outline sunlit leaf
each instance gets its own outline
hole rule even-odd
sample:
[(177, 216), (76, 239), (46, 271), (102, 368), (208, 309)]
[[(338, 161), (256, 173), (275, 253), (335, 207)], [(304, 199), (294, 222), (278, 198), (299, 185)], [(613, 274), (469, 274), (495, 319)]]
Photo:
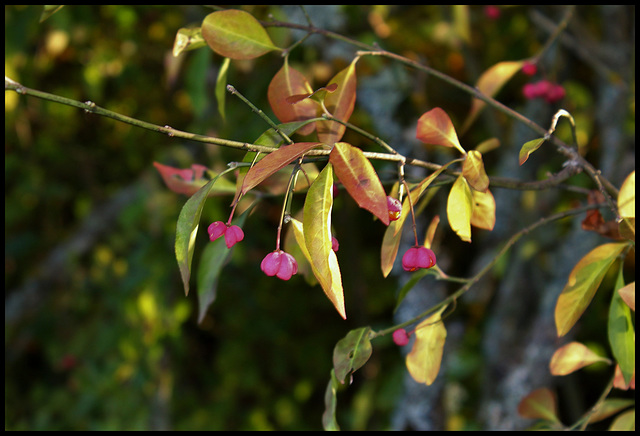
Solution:
[(528, 159), (531, 153), (535, 151), (544, 143), (545, 139), (543, 138), (539, 138), (527, 142), (522, 146), (519, 155), (519, 165), (524, 164)]
[(625, 180), (619, 192), (618, 199), (618, 203), (619, 213), (622, 219), (619, 223), (619, 231), (622, 236), (627, 239), (635, 242), (635, 171), (633, 171)]
[(572, 270), (565, 286), (557, 301), (555, 312), (555, 320), (558, 337), (564, 336), (575, 324), (591, 301), (603, 278), (609, 268), (627, 244), (621, 243), (610, 243), (598, 246), (582, 258)]
[(322, 144), (310, 142), (303, 142), (283, 146), (273, 152), (270, 153), (252, 167), (247, 173), (244, 179), (241, 193), (244, 194), (259, 184), (264, 180), (295, 160), (311, 149)]
[(381, 220), (385, 225), (389, 225), (389, 215), (387, 203), (387, 197), (384, 189), (373, 166), (360, 149), (343, 142), (336, 142), (330, 154), (329, 160), (332, 164), (336, 175), (347, 191), (360, 207), (369, 211)]
[(557, 415), (557, 402), (555, 394), (547, 388), (540, 388), (532, 392), (522, 399), (518, 406), (518, 414), (524, 418), (531, 419), (541, 419), (553, 422), (559, 422)]
[(207, 43), (214, 51), (222, 56), (234, 59), (251, 59), (261, 56), (270, 51), (280, 49), (274, 45), (263, 26), (250, 14), (241, 10), (230, 9), (214, 12), (206, 16), (202, 24), (202, 35)]
[(463, 154), (467, 154), (460, 144), (454, 127), (449, 117), (443, 109), (437, 107), (423, 114), (418, 121), (416, 138), (424, 143), (456, 148)]
[[(358, 58), (355, 58), (349, 66), (341, 71), (328, 82), (328, 87), (337, 83), (337, 88), (334, 92), (327, 95), (324, 100), (325, 106), (331, 115), (337, 119), (346, 122), (348, 121), (354, 109), (356, 96), (356, 71), (355, 66)], [(331, 145), (340, 140), (344, 134), (346, 127), (338, 122), (332, 121), (317, 121), (317, 127), (318, 137), (320, 141), (326, 144)]]
[(473, 189), (477, 191), (485, 192), (489, 186), (489, 179), (485, 170), (481, 153), (476, 150), (470, 150), (468, 153), (463, 163), (462, 170), (462, 174)]
[(220, 66), (216, 82), (215, 93), (216, 98), (219, 112), (223, 120), (227, 119), (226, 118), (225, 111), (225, 106), (227, 92), (226, 88), (227, 84), (227, 77), (228, 69), (230, 62), (230, 58), (225, 58)]
[(175, 58), (183, 52), (196, 49), (207, 45), (202, 35), (200, 26), (193, 28), (182, 28), (177, 31), (172, 53)]
[(629, 384), (634, 373), (635, 369), (635, 335), (634, 322), (630, 308), (626, 305), (617, 291), (625, 286), (621, 266), (618, 273), (615, 287), (616, 291), (612, 293), (612, 298), (609, 311), (608, 324), (608, 337), (613, 356), (618, 364), (624, 378), (625, 384)]
[(486, 192), (483, 192), (472, 190), (472, 200), (473, 204), (470, 222), (473, 227), (489, 230), (493, 230), (496, 218), (495, 214), (496, 206), (495, 200), (490, 190), (487, 189)]
[[(317, 104), (310, 100), (297, 102), (296, 105), (287, 100), (292, 96), (312, 92), (311, 87), (304, 75), (288, 65), (288, 58), (285, 58), (284, 65), (276, 74), (271, 81), (268, 88), (268, 99), (271, 107), (275, 115), (282, 123), (308, 119), (316, 117), (318, 109)], [(315, 123), (311, 123), (297, 130), (302, 135), (309, 135), (315, 128)]]
[(471, 242), (471, 220), (473, 201), (471, 190), (464, 177), (461, 174), (454, 183), (449, 194), (447, 202), (447, 216), (451, 229), (464, 241)]
[(549, 365), (551, 374), (557, 376), (561, 376), (569, 374), (591, 364), (599, 362), (605, 362), (610, 363), (609, 359), (599, 356), (581, 343), (577, 342), (572, 342), (563, 346), (555, 351), (550, 361)]
[[(489, 97), (494, 97), (509, 79), (522, 68), (523, 61), (505, 61), (494, 65), (484, 72), (477, 81), (476, 87), (480, 92)], [(469, 114), (462, 127), (461, 132), (465, 132), (475, 120), (481, 111), (486, 105), (486, 103), (474, 97)]]
[(618, 292), (623, 300), (631, 310), (635, 311), (635, 281), (629, 284), (618, 290)]
[(336, 377), (339, 382), (343, 384), (347, 377), (365, 364), (369, 359), (372, 353), (372, 347), (370, 341), (370, 327), (363, 327), (357, 329), (351, 330), (345, 337), (338, 341), (334, 348), (333, 357), (333, 363)]
[(441, 315), (446, 306), (421, 322), (415, 329), (415, 341), (412, 349), (406, 358), (406, 365), (409, 372), (412, 377), (416, 382), (431, 385), (435, 380), (438, 374), (440, 367), (447, 333), (444, 325), (441, 319)]
[(312, 184), (307, 193), (304, 206), (303, 227), (306, 248), (309, 254), (314, 273), (323, 290), (341, 316), (346, 319), (343, 290), (339, 266), (335, 253), (332, 249), (331, 234), (331, 213), (333, 202), (332, 190), (333, 184), (333, 171), (331, 162), (327, 164)]

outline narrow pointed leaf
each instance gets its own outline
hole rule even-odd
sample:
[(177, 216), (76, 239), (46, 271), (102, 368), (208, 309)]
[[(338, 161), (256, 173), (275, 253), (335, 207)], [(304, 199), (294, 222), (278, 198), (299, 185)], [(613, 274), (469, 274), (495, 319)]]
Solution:
[(521, 401), (518, 406), (518, 414), (524, 418), (533, 419), (541, 419), (553, 422), (558, 422), (556, 399), (555, 395), (547, 388), (541, 388), (532, 392), (524, 398)]
[(327, 386), (324, 399), (325, 405), (325, 411), (323, 412), (322, 419), (323, 429), (326, 431), (339, 431), (340, 429), (336, 419), (337, 397), (337, 390), (339, 386), (339, 383), (335, 376), (335, 372), (332, 368), (331, 373), (331, 378)]
[(347, 376), (351, 374), (364, 365), (369, 359), (372, 353), (372, 347), (370, 341), (370, 327), (363, 327), (357, 329), (351, 330), (344, 338), (337, 342), (333, 354), (333, 363), (336, 377), (339, 382), (343, 384)]
[(471, 190), (464, 177), (460, 175), (453, 184), (448, 197), (447, 206), (447, 216), (451, 229), (464, 241), (471, 242), (471, 234), (472, 198)]
[(202, 24), (202, 35), (207, 43), (214, 51), (222, 56), (234, 59), (251, 59), (261, 56), (270, 51), (280, 49), (274, 45), (263, 26), (249, 13), (239, 10), (230, 9), (222, 11), (216, 11), (206, 16)]
[(435, 380), (437, 376), (441, 365), (442, 355), (447, 333), (444, 325), (441, 319), (441, 315), (446, 306), (421, 322), (415, 329), (415, 341), (412, 349), (406, 358), (406, 365), (411, 376), (416, 382), (431, 385)]
[(534, 152), (544, 143), (545, 139), (543, 138), (539, 138), (527, 142), (523, 145), (519, 153), (519, 166), (523, 165), (528, 159), (530, 155)]
[(387, 203), (387, 197), (384, 189), (373, 166), (360, 149), (343, 142), (336, 142), (331, 152), (329, 160), (332, 164), (336, 175), (347, 191), (360, 207), (368, 210), (381, 220), (385, 225), (389, 225), (389, 215)]
[(307, 193), (304, 206), (303, 227), (306, 247), (310, 257), (314, 273), (325, 293), (343, 319), (346, 319), (343, 291), (340, 270), (335, 253), (332, 249), (331, 234), (331, 213), (333, 202), (332, 192), (333, 182), (333, 173), (332, 164), (328, 163), (312, 184)]
[(621, 265), (617, 278), (615, 288), (617, 289), (612, 294), (612, 298), (609, 311), (608, 324), (608, 337), (612, 352), (624, 378), (625, 385), (628, 385), (635, 371), (635, 335), (634, 322), (630, 308), (626, 305), (617, 291), (624, 287), (624, 283)]
[[(308, 119), (316, 117), (318, 109), (317, 104), (311, 100), (301, 101), (293, 104), (287, 100), (296, 95), (307, 93), (311, 93), (312, 89), (305, 77), (299, 72), (288, 65), (287, 57), (283, 66), (272, 79), (268, 88), (268, 98), (271, 108), (278, 119), (283, 123)], [(310, 134), (315, 128), (315, 123), (311, 123), (299, 129), (298, 133), (302, 135)]]
[(252, 167), (247, 173), (244, 179), (241, 193), (244, 194), (267, 178), (294, 161), (311, 149), (322, 144), (311, 142), (303, 142), (283, 146), (273, 152), (270, 153)]
[(487, 191), (483, 192), (472, 190), (472, 203), (473, 201), (472, 212), (470, 222), (473, 227), (489, 230), (493, 230), (496, 218), (495, 213), (496, 207), (495, 200), (490, 190), (487, 189)]
[[(333, 117), (345, 122), (349, 119), (354, 109), (356, 96), (356, 71), (355, 66), (357, 57), (349, 66), (340, 72), (328, 82), (327, 88), (331, 87), (333, 84), (337, 84), (337, 89), (332, 93), (325, 96), (324, 103), (326, 108)], [(334, 121), (318, 121), (317, 125), (318, 139), (325, 144), (332, 145), (341, 139), (346, 129), (344, 125)]]
[(217, 102), (218, 110), (224, 122), (226, 118), (225, 112), (227, 89), (226, 91), (227, 81), (227, 77), (228, 69), (230, 62), (230, 58), (225, 58), (220, 67), (216, 81), (215, 94)]
[(472, 150), (468, 152), (463, 163), (462, 174), (473, 189), (477, 191), (485, 192), (489, 186), (489, 179), (485, 170), (481, 153), (476, 150)]
[(424, 143), (444, 146), (458, 149), (464, 155), (466, 153), (459, 142), (457, 134), (451, 120), (444, 110), (437, 107), (423, 114), (418, 121), (416, 138)]
[(598, 246), (582, 258), (570, 273), (568, 281), (557, 300), (555, 311), (555, 320), (558, 337), (564, 336), (575, 324), (591, 301), (603, 278), (609, 268), (627, 244), (621, 243), (610, 243)]
[(581, 343), (577, 342), (571, 342), (556, 350), (551, 359), (549, 366), (551, 374), (557, 376), (561, 376), (569, 374), (591, 364), (599, 362), (606, 362), (610, 363), (609, 359), (599, 356)]

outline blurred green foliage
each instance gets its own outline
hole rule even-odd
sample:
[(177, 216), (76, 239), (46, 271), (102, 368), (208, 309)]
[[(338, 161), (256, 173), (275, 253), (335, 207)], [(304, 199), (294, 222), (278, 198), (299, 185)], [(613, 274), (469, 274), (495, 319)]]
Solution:
[[(198, 325), (195, 294), (185, 299), (174, 255), (175, 221), (186, 198), (167, 191), (151, 162), (186, 168), (197, 162), (218, 171), (243, 156), (239, 151), (177, 140), (67, 107), (10, 92), (5, 95), (5, 426), (8, 430), (113, 430), (136, 429), (213, 430), (320, 429), (333, 346), (349, 329), (361, 326), (389, 327), (398, 284), (393, 277), (382, 281), (378, 265), (382, 228), (343, 195), (336, 199), (334, 222), (339, 238), (348, 321), (341, 320), (318, 286), (308, 287), (300, 277), (287, 282), (267, 277), (258, 269), (261, 258), (274, 248), (281, 199), (265, 199), (245, 225), (245, 236), (219, 280), (217, 299), (202, 324)], [(198, 24), (210, 10), (204, 7), (100, 6), (66, 6), (40, 24), (41, 6), (5, 6), (5, 75), (28, 87), (83, 101), (90, 100), (103, 107), (145, 121), (197, 133), (251, 142), (267, 128), (245, 105), (227, 95), (225, 124), (218, 113), (214, 92), (217, 69), (222, 59), (207, 49), (192, 51), (178, 61), (170, 56), (177, 29)], [(530, 32), (525, 9), (513, 10), (499, 22), (486, 19), (480, 8), (472, 10), (472, 49), (484, 49), (478, 64), (468, 64), (454, 13), (443, 7), (350, 6), (315, 9), (312, 18), (316, 27), (334, 27), (349, 37), (368, 43), (383, 40), (386, 48), (405, 56), (429, 60), (431, 66), (466, 82), (499, 60), (525, 58), (539, 49), (540, 38)], [(388, 337), (376, 341), (372, 359), (354, 378), (354, 387), (339, 396), (338, 419), (344, 429), (385, 429), (402, 385), (403, 358)], [(428, 105), (444, 105), (458, 124), (470, 106), (468, 96), (380, 61), (371, 57), (357, 64), (359, 82), (387, 70), (396, 79), (393, 89), (381, 88), (396, 99), (395, 121), (406, 129)], [(353, 58), (357, 48), (313, 35), (305, 45), (291, 53), (290, 62), (320, 86)], [(277, 54), (231, 64), (228, 81), (271, 116), (265, 90), (283, 62)], [(591, 125), (591, 95), (577, 79), (566, 86), (584, 127)], [(461, 381), (470, 376), (478, 362), (477, 337), (466, 337), (468, 358), (453, 369)], [(205, 208), (201, 225), (228, 217), (230, 198), (212, 198)], [(246, 7), (259, 19), (289, 19), (295, 10), (285, 7)], [(284, 48), (302, 34), (279, 28), (268, 28), (274, 43)], [(356, 110), (352, 122), (379, 135), (375, 114)], [(501, 93), (505, 104), (520, 105), (519, 79)], [(469, 148), (488, 135), (479, 128), (468, 136)], [(346, 134), (354, 145), (367, 146), (357, 135)], [(201, 231), (197, 242), (201, 248), (208, 240)], [(108, 215), (109, 208), (117, 208), (114, 218)], [(303, 205), (296, 197), (293, 208)]]

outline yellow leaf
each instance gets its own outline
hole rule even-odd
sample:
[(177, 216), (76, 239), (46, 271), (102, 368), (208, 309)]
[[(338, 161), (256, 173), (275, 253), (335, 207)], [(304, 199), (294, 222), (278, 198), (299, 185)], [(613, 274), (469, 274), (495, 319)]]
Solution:
[(560, 376), (569, 374), (584, 367), (597, 362), (610, 362), (610, 360), (598, 355), (581, 343), (577, 342), (571, 342), (558, 349), (553, 355), (550, 361), (549, 367), (552, 375)]
[(472, 196), (473, 206), (471, 220), (471, 224), (475, 227), (492, 231), (495, 224), (495, 211), (496, 207), (495, 200), (490, 190), (485, 191), (487, 192), (472, 191)]
[(635, 171), (633, 171), (625, 180), (619, 192), (618, 199), (618, 207), (620, 216), (626, 218), (635, 218)]
[(447, 215), (450, 226), (455, 233), (464, 241), (471, 242), (471, 227), (472, 197), (471, 190), (464, 177), (460, 175), (452, 187), (448, 197), (447, 206)]
[(468, 153), (463, 163), (462, 173), (471, 187), (477, 191), (485, 192), (489, 186), (489, 179), (485, 170), (481, 153), (476, 150), (470, 150)]
[(428, 318), (422, 321), (415, 329), (415, 341), (412, 349), (406, 358), (406, 365), (411, 376), (416, 382), (431, 385), (437, 376), (440, 368), (444, 346), (446, 338), (446, 329), (441, 319), (441, 315), (446, 306)]

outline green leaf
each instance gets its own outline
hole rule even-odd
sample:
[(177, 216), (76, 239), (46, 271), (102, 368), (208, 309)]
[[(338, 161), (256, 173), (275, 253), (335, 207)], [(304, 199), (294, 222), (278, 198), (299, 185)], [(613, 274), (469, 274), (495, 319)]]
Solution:
[(222, 56), (234, 59), (251, 59), (261, 56), (270, 51), (280, 49), (274, 45), (263, 26), (249, 13), (239, 10), (230, 9), (228, 10), (214, 12), (206, 16), (202, 24), (202, 35), (207, 43), (214, 51)]
[(444, 346), (447, 334), (445, 326), (441, 319), (441, 315), (447, 306), (443, 306), (440, 310), (424, 320), (415, 328), (415, 341), (412, 349), (406, 358), (406, 365), (409, 372), (412, 377), (416, 382), (431, 385), (435, 380), (440, 369)]
[(472, 199), (472, 193), (466, 180), (461, 174), (454, 183), (449, 194), (447, 204), (447, 216), (451, 229), (464, 241), (471, 242), (471, 233)]
[[(356, 97), (356, 74), (355, 65), (358, 59), (356, 57), (348, 67), (341, 71), (328, 82), (327, 89), (332, 89), (332, 85), (337, 83), (338, 86), (336, 91), (325, 96), (324, 103), (326, 108), (332, 116), (344, 122), (348, 121), (354, 109)], [(340, 140), (344, 134), (346, 127), (338, 122), (332, 121), (317, 121), (317, 127), (318, 137), (320, 141), (326, 144), (331, 145)]]
[(582, 258), (570, 273), (568, 280), (557, 301), (555, 312), (555, 320), (558, 337), (564, 336), (570, 330), (580, 317), (594, 296), (607, 271), (616, 258), (625, 247), (626, 243), (611, 243), (598, 246)]
[(370, 341), (370, 336), (371, 330), (368, 326), (352, 330), (343, 338), (336, 343), (333, 354), (333, 363), (336, 377), (339, 382), (343, 384), (347, 376), (351, 374), (364, 365), (369, 359), (372, 353), (372, 347)]
[(339, 386), (339, 383), (335, 376), (335, 372), (332, 368), (330, 376), (330, 380), (326, 388), (324, 402), (325, 400), (325, 411), (323, 412), (322, 419), (323, 429), (326, 431), (339, 431), (340, 429), (336, 419), (337, 395), (337, 390)]
[(204, 204), (211, 189), (220, 175), (213, 179), (201, 188), (192, 196), (187, 201), (180, 212), (177, 223), (176, 230), (175, 252), (185, 291), (185, 295), (188, 295), (191, 264), (194, 250), (194, 246), (201, 214)]
[(218, 106), (218, 110), (224, 122), (226, 118), (225, 113), (225, 106), (227, 91), (226, 92), (227, 80), (228, 69), (230, 62), (230, 58), (225, 58), (220, 67), (216, 81), (215, 94)]
[(426, 112), (419, 118), (417, 128), (416, 138), (424, 143), (456, 148), (464, 155), (467, 154), (460, 144), (454, 126), (446, 112), (440, 108), (436, 107), (430, 111)]
[(528, 159), (529, 156), (535, 151), (545, 142), (545, 138), (539, 138), (527, 142), (523, 145), (519, 153), (519, 166), (523, 165)]
[(612, 294), (612, 299), (609, 312), (608, 327), (608, 337), (612, 352), (621, 370), (626, 386), (630, 382), (635, 370), (635, 332), (630, 308), (625, 303), (622, 299), (618, 291), (624, 287), (624, 282), (621, 264), (618, 274), (615, 287), (615, 291)]
[(343, 319), (346, 319), (343, 291), (340, 270), (335, 253), (332, 249), (331, 236), (331, 213), (333, 202), (332, 194), (333, 180), (332, 163), (328, 163), (314, 181), (308, 191), (304, 205), (303, 228), (305, 243), (315, 275), (323, 290)]
[(347, 191), (360, 207), (369, 211), (381, 220), (385, 225), (389, 225), (389, 214), (387, 202), (387, 196), (375, 170), (370, 162), (359, 148), (354, 147), (347, 143), (343, 142), (336, 142), (331, 152), (329, 159), (333, 166), (336, 176), (345, 187)]

